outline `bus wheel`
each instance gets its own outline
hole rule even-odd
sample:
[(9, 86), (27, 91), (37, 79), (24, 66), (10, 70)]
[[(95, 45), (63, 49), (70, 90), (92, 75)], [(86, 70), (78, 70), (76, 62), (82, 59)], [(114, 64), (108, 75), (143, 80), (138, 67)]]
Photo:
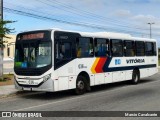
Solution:
[(87, 86), (86, 82), (86, 78), (82, 76), (78, 76), (76, 84), (76, 88), (75, 93), (79, 95), (84, 94), (86, 91)]
[(138, 70), (134, 70), (132, 76), (132, 84), (138, 84), (138, 83), (140, 79), (140, 74)]

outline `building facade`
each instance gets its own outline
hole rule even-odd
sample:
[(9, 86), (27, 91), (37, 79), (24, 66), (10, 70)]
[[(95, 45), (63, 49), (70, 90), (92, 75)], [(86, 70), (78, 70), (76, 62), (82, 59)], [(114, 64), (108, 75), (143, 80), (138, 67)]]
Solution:
[[(10, 38), (3, 38), (4, 46), (3, 52), (3, 56), (4, 60), (11, 58), (14, 58), (14, 56), (15, 47), (14, 43), (15, 45), (16, 35), (8, 35), (6, 36)], [(8, 56), (8, 49), (10, 53), (10, 56)]]
[[(4, 41), (3, 46), (3, 74), (12, 74), (13, 73), (14, 61), (14, 57), (15, 45), (16, 35), (8, 35), (6, 36), (10, 38), (3, 38), (3, 43)], [(8, 57), (8, 49), (10, 54)]]

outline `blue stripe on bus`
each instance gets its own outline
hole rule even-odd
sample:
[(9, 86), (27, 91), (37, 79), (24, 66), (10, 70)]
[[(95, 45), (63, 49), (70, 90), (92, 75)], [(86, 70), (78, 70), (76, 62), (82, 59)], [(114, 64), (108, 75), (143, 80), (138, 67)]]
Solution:
[(110, 67), (109, 69), (109, 66), (112, 60), (112, 57), (108, 57), (107, 61), (106, 62), (103, 67), (103, 71), (106, 72), (110, 72), (119, 71), (132, 70), (135, 68), (143, 69), (146, 68), (151, 68), (156, 67), (156, 64), (140, 65), (129, 66), (117, 67)]
[(108, 68), (105, 72), (110, 72), (119, 71), (132, 70), (135, 68), (143, 69), (146, 68), (151, 68), (156, 67), (156, 64), (150, 64), (148, 65), (141, 65), (131, 66), (117, 67)]

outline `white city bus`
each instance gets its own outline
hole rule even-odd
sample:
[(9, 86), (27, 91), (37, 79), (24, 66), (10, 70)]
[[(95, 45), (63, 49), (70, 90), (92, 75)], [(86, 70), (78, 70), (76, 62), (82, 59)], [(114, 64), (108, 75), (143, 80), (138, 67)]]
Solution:
[(16, 88), (20, 90), (43, 91), (50, 92), (74, 89), (77, 94), (82, 94), (90, 90), (91, 85), (92, 86), (116, 82), (122, 81), (131, 80), (132, 83), (137, 84), (141, 78), (147, 77), (153, 75), (158, 72), (158, 66), (157, 45), (156, 40), (152, 39), (133, 37), (127, 34), (114, 33), (102, 32), (93, 33), (79, 32), (57, 30), (53, 29), (47, 30), (38, 30), (19, 33), (16, 40), (15, 47), (15, 62), (14, 66), (15, 78), (15, 84)]

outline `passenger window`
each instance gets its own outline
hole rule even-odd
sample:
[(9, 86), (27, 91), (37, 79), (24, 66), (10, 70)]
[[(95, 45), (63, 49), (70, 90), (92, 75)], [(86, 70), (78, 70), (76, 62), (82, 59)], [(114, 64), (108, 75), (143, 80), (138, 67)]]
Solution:
[(92, 57), (93, 55), (93, 51), (94, 53), (93, 48), (93, 39), (92, 38), (82, 37), (78, 39), (77, 40), (77, 46), (76, 44), (77, 48), (77, 57)]
[(67, 42), (65, 42), (61, 44), (60, 47), (60, 52), (61, 56), (65, 59), (67, 59), (71, 58), (71, 43)]
[(130, 56), (135, 56), (134, 43), (134, 41), (126, 41), (128, 40), (124, 41), (124, 52), (125, 56), (129, 57)]
[(94, 48), (95, 52), (95, 56), (98, 57), (102, 57), (109, 56), (110, 55), (109, 48), (109, 40), (108, 39), (96, 38), (95, 41), (95, 50)]
[(71, 54), (71, 43), (69, 42), (60, 42), (59, 46), (57, 42), (55, 46), (56, 47), (56, 51), (55, 49), (56, 55), (56, 59), (65, 59), (63, 60), (68, 59), (70, 59), (72, 57)]
[(154, 47), (152, 42), (146, 42), (145, 45), (145, 52), (146, 56), (152, 56), (153, 55)]
[(115, 57), (119, 57), (123, 56), (123, 45), (122, 40), (114, 39), (112, 39), (111, 42), (111, 48), (112, 56)]
[(145, 56), (145, 46), (143, 41), (136, 41), (136, 55), (139, 56)]

